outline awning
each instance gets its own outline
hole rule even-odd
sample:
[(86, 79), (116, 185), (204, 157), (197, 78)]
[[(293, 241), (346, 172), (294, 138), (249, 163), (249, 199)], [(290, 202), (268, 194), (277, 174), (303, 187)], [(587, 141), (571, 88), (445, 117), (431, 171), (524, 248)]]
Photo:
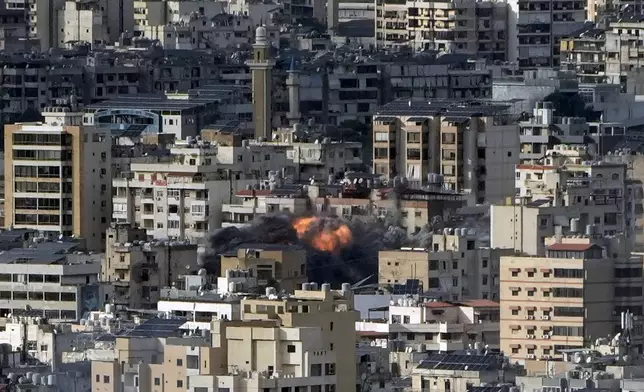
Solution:
[(510, 290), (513, 291), (520, 291), (520, 287), (510, 287)]
[(540, 289), (542, 290), (540, 291), (545, 292), (550, 292), (552, 289), (548, 287), (545, 287)]
[(526, 291), (536, 291), (536, 287), (528, 287), (527, 286)]
[(547, 273), (551, 272), (551, 269), (545, 268), (540, 269), (541, 272), (545, 272)]
[(519, 306), (510, 306), (510, 309), (513, 310), (519, 310), (522, 308)]
[(520, 268), (510, 268), (510, 271), (513, 272), (520, 272)]
[(526, 272), (536, 272), (536, 268), (526, 268)]
[(541, 326), (541, 329), (545, 331), (551, 330), (552, 328), (552, 326), (547, 326), (548, 325), (544, 326)]
[(519, 348), (522, 346), (519, 344), (510, 344), (510, 348)]
[(529, 349), (535, 349), (536, 347), (536, 345), (534, 344), (526, 344), (526, 348)]
[(517, 330), (521, 329), (521, 326), (519, 325), (511, 325), (509, 326), (511, 330)]

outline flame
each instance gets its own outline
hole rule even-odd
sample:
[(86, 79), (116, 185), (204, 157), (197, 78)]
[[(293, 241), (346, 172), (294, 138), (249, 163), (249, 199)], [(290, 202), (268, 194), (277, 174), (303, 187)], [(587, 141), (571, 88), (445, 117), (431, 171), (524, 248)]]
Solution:
[(316, 249), (333, 253), (336, 253), (349, 244), (353, 238), (351, 230), (346, 224), (342, 224), (335, 228), (326, 227), (316, 233), (313, 226), (321, 220), (317, 217), (309, 217), (307, 218), (298, 218), (293, 224), (293, 226), (297, 232), (299, 238), (304, 238), (302, 237), (311, 235), (310, 244)]

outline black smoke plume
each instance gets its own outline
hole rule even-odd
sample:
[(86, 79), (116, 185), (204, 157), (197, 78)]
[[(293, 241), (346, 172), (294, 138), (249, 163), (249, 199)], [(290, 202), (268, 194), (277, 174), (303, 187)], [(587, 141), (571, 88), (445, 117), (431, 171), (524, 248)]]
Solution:
[(396, 217), (391, 215), (381, 219), (363, 217), (347, 221), (333, 217), (324, 217), (319, 224), (313, 225), (311, 230), (321, 230), (329, 225), (337, 227), (345, 223), (351, 230), (353, 238), (348, 245), (335, 254), (318, 250), (312, 247), (309, 242), (310, 233), (300, 239), (292, 225), (296, 217), (282, 214), (278, 215), (269, 214), (258, 217), (247, 226), (240, 228), (230, 227), (217, 230), (209, 238), (209, 248), (203, 260), (204, 267), (209, 273), (220, 274), (220, 255), (249, 244), (300, 244), (307, 252), (308, 277), (312, 281), (336, 284), (344, 282), (355, 282), (373, 275), (369, 283), (375, 283), (378, 278), (378, 251), (388, 249), (397, 249), (403, 246), (429, 247), (431, 240), (431, 225), (435, 229), (440, 223), (440, 219), (433, 219), (432, 223), (415, 235), (409, 236), (406, 231), (395, 224)]

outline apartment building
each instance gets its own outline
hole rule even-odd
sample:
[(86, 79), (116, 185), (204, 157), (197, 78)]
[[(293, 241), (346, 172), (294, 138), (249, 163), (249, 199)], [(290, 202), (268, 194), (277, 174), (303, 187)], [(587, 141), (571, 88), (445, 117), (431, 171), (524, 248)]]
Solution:
[(565, 69), (574, 70), (582, 83), (598, 83), (607, 82), (614, 83), (615, 80), (607, 76), (606, 69), (607, 54), (606, 47), (606, 33), (604, 29), (598, 29), (593, 27), (587, 29), (576, 35), (561, 40), (560, 49), (561, 60), (560, 65)]
[(114, 224), (107, 230), (106, 251), (101, 270), (101, 281), (106, 282), (114, 286), (112, 301), (118, 307), (137, 309), (155, 309), (160, 297), (160, 290), (179, 280), (180, 276), (187, 274), (194, 273), (199, 269), (197, 257), (197, 245), (179, 242), (161, 241), (147, 241), (147, 231), (142, 228), (136, 228), (126, 224)]
[(516, 198), (510, 198), (508, 205), (491, 205), (491, 247), (508, 248), (531, 255), (545, 255), (545, 239), (554, 235), (556, 226), (561, 226), (563, 231), (582, 232), (588, 226), (592, 233), (607, 235), (622, 233), (628, 238), (632, 236), (639, 213), (635, 209), (641, 195), (640, 184), (630, 181), (627, 177), (627, 165), (623, 163), (608, 163), (590, 160), (584, 148), (571, 148), (564, 146), (555, 146), (554, 150), (547, 151), (543, 165), (518, 165), (516, 172)]
[(109, 42), (109, 27), (107, 21), (108, 16), (98, 1), (90, 2), (65, 1), (63, 8), (57, 11), (58, 26), (62, 26), (57, 37), (57, 46), (62, 46), (68, 43), (75, 42), (82, 42), (90, 44), (93, 47), (99, 47)]
[(297, 216), (306, 213), (309, 209), (310, 203), (308, 198), (302, 187), (298, 186), (293, 188), (287, 187), (277, 189), (248, 189), (237, 192), (236, 197), (242, 200), (242, 204), (222, 204), (222, 227), (229, 227), (231, 226), (240, 227), (248, 224), (256, 218), (262, 215), (276, 213), (291, 213)]
[(76, 251), (78, 243), (58, 242), (42, 242), (31, 248), (15, 248), (0, 254), (0, 262), (2, 269), (0, 276), (0, 313), (4, 316), (11, 314), (16, 316), (25, 315), (43, 317), (56, 322), (78, 322), (87, 312), (99, 309), (105, 300), (110, 291), (98, 284), (101, 254), (86, 254)]
[[(587, 236), (576, 234), (566, 236), (558, 235), (546, 239), (546, 253), (540, 256), (502, 256), (500, 270), (501, 284), (501, 348), (512, 360), (541, 359), (561, 359), (561, 349), (582, 348), (589, 337), (605, 336), (621, 331), (620, 320), (623, 312), (629, 311), (636, 315), (642, 313), (642, 286), (641, 279), (642, 259), (640, 255), (631, 255), (625, 240), (622, 236), (609, 236), (591, 233)], [(643, 338), (641, 320), (636, 320), (631, 338), (633, 347), (637, 350), (641, 350)]]
[(192, 15), (201, 17), (217, 15), (224, 11), (224, 4), (215, 1), (205, 0), (190, 1), (176, 0), (134, 0), (133, 5), (134, 13), (133, 17), (134, 27), (134, 36), (138, 36), (139, 32), (143, 31), (149, 26), (159, 26), (178, 23), (190, 19)]
[(82, 113), (75, 112), (73, 107), (48, 107), (43, 113), (45, 123), (18, 123), (5, 126), (4, 140), (5, 150), (5, 226), (37, 230), (47, 236), (55, 238), (60, 235), (81, 237), (85, 238), (87, 249), (98, 250), (104, 248), (105, 232), (107, 228), (111, 211), (109, 192), (111, 177), (111, 136), (106, 129), (81, 126)]
[(234, 270), (249, 270), (257, 279), (257, 285), (265, 287), (272, 286), (289, 293), (293, 291), (307, 281), (306, 258), (306, 251), (298, 245), (263, 244), (248, 244), (234, 250), (221, 254), (221, 271)]
[(431, 3), (406, 2), (382, 0), (376, 2), (376, 47), (383, 48), (410, 46), (415, 50), (435, 50), (452, 53), (460, 53), (480, 56), (493, 60), (508, 60), (509, 39), (510, 7), (506, 1), (485, 1), (481, 2), (467, 1), (451, 1)]
[(0, 3), (0, 49), (9, 52), (24, 50), (30, 47), (26, 41), (27, 34), (26, 10), (7, 7), (6, 3)]
[(489, 388), (498, 392), (505, 392), (505, 385), (513, 385), (517, 374), (520, 370), (513, 366), (505, 363), (505, 357), (496, 353), (491, 353), (480, 350), (468, 350), (465, 356), (461, 353), (447, 354), (431, 354), (411, 373), (412, 385), (411, 390), (415, 391), (433, 389), (443, 392), (454, 390), (464, 390), (479, 391)]
[[(221, 205), (225, 202), (231, 202), (235, 193), (249, 185), (253, 185), (258, 181), (247, 175), (250, 171), (235, 170), (235, 165), (218, 164), (218, 147), (205, 142), (189, 141), (177, 144), (170, 149), (170, 155), (159, 159), (157, 163), (131, 163), (131, 172), (123, 174), (123, 178), (116, 178), (111, 182), (114, 189), (113, 204), (113, 217), (116, 222), (134, 224), (145, 229), (149, 237), (196, 241), (205, 237), (211, 228), (221, 227)], [(241, 153), (228, 157), (241, 164), (244, 157)]]
[(610, 23), (605, 34), (606, 70), (608, 82), (618, 84), (625, 85), (627, 73), (640, 67), (644, 53), (644, 49), (641, 48), (640, 41), (640, 34), (644, 34), (644, 20), (639, 14), (632, 17), (627, 17)]
[(467, 194), (472, 203), (493, 202), (512, 194), (513, 185), (507, 180), (519, 158), (516, 125), (509, 125), (508, 106), (499, 103), (471, 102), (447, 99), (443, 100), (410, 99), (394, 101), (378, 109), (374, 116), (373, 172), (391, 180), (396, 176), (406, 177), (410, 183), (419, 185), (429, 183), (430, 173), (442, 174), (445, 189)]
[(576, 147), (587, 147), (590, 156), (597, 156), (597, 146), (589, 144), (589, 127), (585, 118), (555, 117), (555, 111), (552, 102), (538, 102), (533, 110), (533, 115), (530, 119), (519, 122), (520, 156), (520, 164), (539, 164), (546, 156), (547, 151), (551, 150), (557, 145), (566, 145), (576, 150)]
[(253, 276), (252, 271), (234, 270), (225, 271), (225, 276), (217, 278), (217, 285), (213, 287), (203, 269), (196, 275), (190, 275), (184, 276), (183, 287), (167, 287), (162, 289), (156, 309), (172, 317), (184, 317), (186, 321), (182, 328), (193, 330), (197, 329), (210, 332), (212, 320), (241, 320), (241, 295), (257, 289), (257, 278)]
[(140, 388), (155, 391), (173, 391), (228, 390), (232, 391), (287, 390), (340, 391), (343, 377), (355, 370), (355, 356), (351, 369), (342, 368), (337, 360), (343, 355), (350, 355), (354, 345), (339, 347), (334, 351), (326, 349), (325, 335), (320, 326), (281, 326), (277, 321), (213, 321), (210, 338), (195, 336), (179, 337), (180, 319), (152, 319), (136, 328), (126, 336), (117, 336), (115, 347), (115, 361), (92, 361), (92, 389), (100, 391), (120, 391), (127, 388)]
[(518, 61), (521, 68), (556, 67), (560, 65), (560, 46), (561, 40), (580, 30), (584, 25), (586, 18), (585, 2), (574, 0), (550, 0), (546, 1), (534, 0), (520, 0), (512, 6), (516, 13), (516, 29), (513, 33), (517, 35), (516, 45), (511, 45), (513, 53), (509, 58), (510, 61)]
[(273, 288), (267, 288), (268, 298), (250, 299), (242, 300), (242, 320), (279, 320), (283, 327), (291, 328), (312, 327), (319, 328), (321, 334), (317, 338), (320, 343), (320, 349), (322, 354), (335, 356), (335, 363), (326, 373), (335, 373), (337, 382), (336, 391), (345, 391), (354, 390), (359, 382), (356, 376), (356, 346), (357, 338), (355, 330), (355, 323), (359, 318), (359, 312), (354, 309), (353, 292), (349, 284), (344, 283), (341, 290), (331, 290), (330, 284), (322, 284), (320, 290), (311, 290), (309, 285), (303, 286), (303, 290), (295, 290), (293, 295), (287, 296), (278, 296)]
[(417, 282), (417, 293), (433, 292), (439, 294), (447, 300), (459, 301), (467, 299), (481, 299), (499, 300), (499, 291), (498, 270), (500, 257), (512, 253), (503, 249), (493, 249), (484, 246), (480, 238), (481, 234), (472, 229), (457, 229), (446, 229), (441, 233), (431, 235), (431, 249), (414, 248), (403, 248), (399, 250), (385, 250), (379, 252), (378, 271), (378, 283), (384, 285), (408, 284), (406, 282)]
[[(362, 341), (369, 339), (373, 345), (389, 347), (393, 353), (389, 356), (399, 369), (393, 372), (403, 377), (409, 375), (415, 366), (413, 355), (408, 357), (403, 354), (412, 349), (419, 354), (460, 352), (475, 344), (493, 349), (499, 349), (499, 303), (489, 300), (476, 300), (459, 303), (413, 298), (405, 298), (388, 306), (388, 315), (386, 320), (363, 320), (356, 323), (356, 329)], [(406, 356), (404, 360), (394, 360), (399, 356)]]

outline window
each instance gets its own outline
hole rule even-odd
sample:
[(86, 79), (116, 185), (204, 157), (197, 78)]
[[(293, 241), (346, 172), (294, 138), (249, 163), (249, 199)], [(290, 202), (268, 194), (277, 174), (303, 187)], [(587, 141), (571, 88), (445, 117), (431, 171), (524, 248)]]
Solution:
[(512, 296), (518, 296), (518, 290), (512, 290), (511, 293)]
[(515, 316), (519, 315), (519, 310), (517, 309), (512, 309), (512, 311), (511, 311), (513, 316)]
[(100, 383), (100, 376), (101, 375), (97, 374), (95, 380), (97, 383)]
[(296, 346), (294, 345), (288, 345), (287, 348), (287, 352), (290, 353), (295, 353), (296, 351)]
[(518, 277), (519, 270), (518, 272), (518, 270), (514, 270), (511, 273), (513, 278), (514, 277)]
[(553, 288), (553, 295), (554, 297), (567, 298), (582, 298), (583, 296), (583, 289), (579, 288), (561, 287), (557, 287)]
[(176, 388), (182, 388), (183, 386), (183, 380), (177, 380), (176, 386), (178, 387)]
[(580, 279), (584, 277), (584, 273), (583, 269), (571, 269), (555, 268), (554, 271), (554, 277), (557, 278), (576, 278)]
[(554, 310), (554, 316), (559, 317), (584, 317), (585, 312), (583, 307), (555, 307)]
[(179, 366), (183, 366), (183, 360), (181, 359), (176, 359), (176, 365)]
[(196, 355), (187, 355), (186, 360), (186, 367), (189, 369), (199, 369), (199, 357)]
[(104, 375), (103, 378), (103, 383), (110, 383), (110, 376)]
[(155, 386), (159, 386), (161, 385), (160, 378), (156, 377), (155, 379), (154, 377), (154, 384)]

